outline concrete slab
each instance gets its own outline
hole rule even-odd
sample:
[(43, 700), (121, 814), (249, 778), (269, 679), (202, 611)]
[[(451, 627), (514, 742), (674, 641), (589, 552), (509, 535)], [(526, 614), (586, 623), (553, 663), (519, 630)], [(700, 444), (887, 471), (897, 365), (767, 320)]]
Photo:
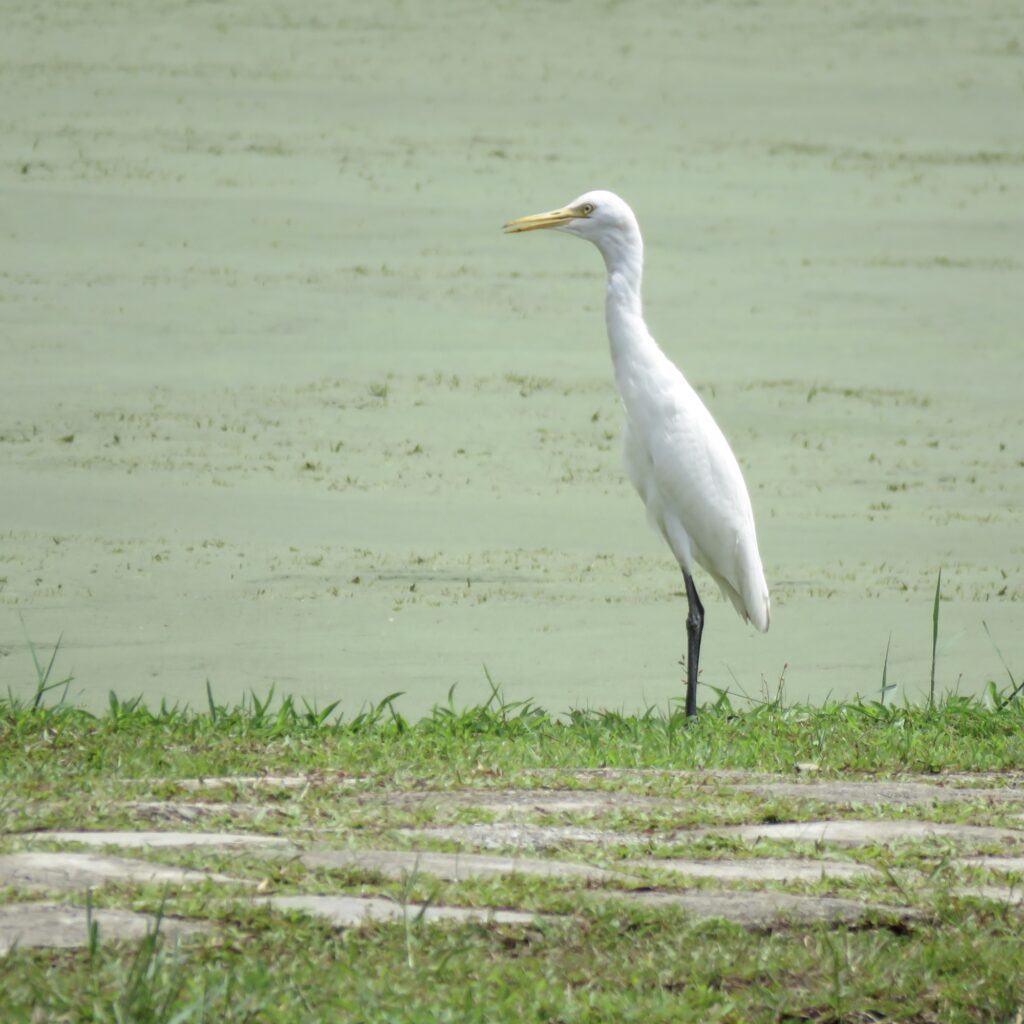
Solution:
[[(908, 917), (909, 910), (830, 897), (819, 898), (781, 893), (760, 893), (727, 891), (700, 893), (623, 892), (613, 893), (614, 898), (657, 906), (673, 906), (696, 918), (721, 917), (749, 927), (769, 926), (789, 921), (856, 921), (872, 910)], [(421, 904), (402, 905), (386, 899), (342, 896), (283, 896), (268, 898), (267, 903), (279, 909), (294, 909), (326, 918), (340, 927), (353, 927), (372, 921), (400, 922), (417, 916), (422, 908)], [(490, 923), (527, 925), (543, 915), (498, 909), (431, 906), (425, 911), (423, 919), (428, 923), (443, 921), (479, 921)]]
[(424, 910), (422, 904), (401, 904), (382, 898), (323, 895), (270, 896), (265, 902), (279, 910), (296, 910), (327, 919), (338, 927), (355, 927), (372, 921), (399, 922), (416, 919), (422, 913), (422, 921), (427, 923), (476, 921), (486, 923), (529, 925), (541, 916), (530, 912), (488, 908), (464, 908), (444, 906), (429, 906)]
[(858, 845), (940, 837), (953, 841), (976, 842), (1024, 843), (1024, 830), (906, 820), (850, 820), (768, 823), (707, 829), (684, 830), (659, 834), (611, 831), (567, 825), (547, 826), (498, 822), (483, 824), (443, 826), (407, 830), (417, 835), (449, 840), (486, 849), (514, 848), (524, 850), (556, 849), (570, 843), (615, 846), (641, 845), (658, 838), (677, 841), (709, 835), (732, 835), (752, 843), (760, 839), (833, 843), (839, 845)]
[(1001, 887), (997, 886), (960, 887), (954, 890), (954, 895), (961, 897), (969, 897), (990, 900), (1014, 907), (1024, 905), (1024, 888)]
[(976, 856), (960, 858), (956, 863), (969, 866), (979, 867), (998, 872), (1017, 873), (1024, 874), (1024, 856)]
[(775, 892), (725, 891), (716, 892), (684, 893), (649, 892), (629, 894), (628, 898), (648, 905), (677, 907), (690, 916), (700, 918), (720, 917), (748, 927), (766, 927), (791, 921), (800, 922), (815, 922), (819, 921), (846, 922), (856, 921), (873, 911), (904, 917), (911, 917), (911, 910), (832, 897), (814, 897)]
[(548, 826), (495, 822), (483, 824), (444, 826), (402, 830), (415, 835), (454, 841), (486, 849), (512, 848), (530, 850), (557, 848), (568, 843), (578, 843), (612, 845), (634, 845), (649, 842), (651, 837), (637, 833), (619, 832), (575, 826)]
[(603, 767), (570, 769), (556, 768), (533, 768), (523, 774), (537, 779), (556, 778), (571, 778), (578, 781), (603, 781), (618, 782), (632, 779), (665, 778), (679, 780), (699, 786), (759, 781), (786, 778), (778, 773), (748, 771), (740, 769), (688, 769)]
[(711, 834), (737, 836), (748, 843), (762, 839), (831, 843), (839, 845), (861, 845), (933, 838), (941, 838), (953, 841), (977, 842), (1024, 843), (1024, 831), (1004, 828), (936, 823), (912, 820), (838, 820), (826, 821), (771, 823), (715, 829)]
[(127, 801), (116, 805), (131, 812), (140, 819), (147, 820), (186, 822), (193, 822), (216, 814), (253, 816), (259, 814), (275, 813), (275, 805), (242, 804), (217, 802), (213, 803), (193, 803), (177, 801)]
[(634, 859), (618, 862), (614, 868), (604, 868), (572, 861), (470, 853), (441, 853), (429, 851), (342, 850), (324, 848), (303, 853), (298, 859), (308, 867), (353, 867), (375, 871), (393, 878), (417, 872), (451, 881), (474, 877), (503, 876), (519, 874), (556, 878), (582, 878), (596, 882), (626, 877), (637, 868), (654, 868), (691, 876), (729, 880), (793, 881), (817, 881), (823, 878), (845, 878), (878, 874), (872, 867), (850, 862), (788, 858), (703, 861), (674, 858), (660, 859), (654, 858)]
[(457, 790), (431, 790), (398, 792), (386, 795), (375, 793), (359, 795), (362, 801), (383, 801), (392, 806), (415, 807), (434, 804), (481, 807), (499, 815), (519, 816), (527, 814), (600, 813), (622, 809), (654, 809), (668, 807), (677, 802), (669, 799), (608, 790), (559, 790), (539, 789), (517, 790), (461, 789)]
[(259, 847), (293, 848), (291, 841), (281, 837), (261, 835), (252, 833), (214, 833), (147, 831), (57, 831), (26, 834), (22, 837), (25, 841), (44, 841), (62, 843), (77, 843), (93, 846), (113, 845), (130, 848), (181, 848), (204, 847), (228, 848)]
[(213, 789), (222, 787), (288, 789), (293, 790), (315, 785), (326, 785), (344, 787), (359, 785), (367, 781), (365, 776), (352, 776), (342, 773), (316, 773), (310, 774), (251, 776), (220, 776), (196, 778), (154, 780), (160, 783), (176, 786), (189, 790)]
[(898, 806), (953, 802), (1024, 803), (1024, 789), (1002, 788), (968, 788), (919, 782), (891, 782), (824, 780), (812, 780), (807, 782), (775, 781), (736, 784), (733, 788), (766, 796), (812, 800), (836, 805), (883, 804)]
[(220, 776), (197, 778), (171, 779), (156, 780), (161, 783), (175, 786), (188, 790), (199, 790), (225, 787), (274, 788), (297, 789), (310, 784), (310, 777), (306, 775), (293, 775), (279, 776), (269, 775), (267, 776)]
[[(77, 891), (114, 881), (145, 883), (153, 882), (179, 885), (194, 884), (208, 880), (223, 883), (236, 882), (227, 876), (97, 853), (30, 851), (0, 856), (0, 886), (10, 885), (37, 891), (55, 890), (66, 891)], [(238, 884), (252, 884), (246, 880)]]
[[(16, 945), (22, 948), (48, 947), (59, 948), (79, 948), (89, 945), (88, 920), (86, 907), (40, 902), (0, 905), (0, 953), (5, 953)], [(98, 927), (98, 936), (101, 943), (142, 938), (156, 927), (156, 915), (111, 908), (93, 908), (91, 917)], [(165, 917), (160, 922), (160, 934), (167, 938), (180, 939), (204, 930), (207, 926), (200, 923)]]
[(930, 782), (938, 781), (945, 783), (975, 787), (980, 787), (988, 784), (995, 787), (1005, 788), (1009, 787), (1024, 788), (1024, 770), (1003, 770), (999, 771), (957, 772), (945, 773), (937, 776), (933, 775), (920, 778), (919, 781)]
[(815, 882), (825, 878), (844, 878), (861, 877), (879, 874), (872, 866), (849, 862), (787, 858), (766, 858), (734, 860), (702, 860), (645, 858), (620, 862), (620, 868), (644, 867), (672, 872), (693, 877), (712, 878), (724, 881), (739, 880), (792, 882)]
[(376, 871), (388, 877), (400, 877), (417, 872), (451, 881), (475, 877), (504, 876), (523, 874), (545, 877), (594, 879), (602, 882), (614, 877), (616, 873), (585, 864), (535, 858), (466, 853), (443, 853), (423, 851), (399, 851), (316, 849), (301, 854), (299, 860), (308, 867), (353, 867)]

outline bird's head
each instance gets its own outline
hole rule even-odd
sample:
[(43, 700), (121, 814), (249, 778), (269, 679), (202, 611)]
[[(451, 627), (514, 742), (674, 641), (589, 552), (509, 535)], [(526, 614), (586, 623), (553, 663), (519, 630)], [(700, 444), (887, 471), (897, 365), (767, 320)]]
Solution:
[(548, 228), (553, 228), (590, 240), (605, 254), (625, 243), (639, 243), (639, 230), (635, 216), (626, 202), (612, 192), (596, 189), (583, 194), (564, 207), (547, 212), (518, 218), (504, 224), (505, 233), (516, 233)]

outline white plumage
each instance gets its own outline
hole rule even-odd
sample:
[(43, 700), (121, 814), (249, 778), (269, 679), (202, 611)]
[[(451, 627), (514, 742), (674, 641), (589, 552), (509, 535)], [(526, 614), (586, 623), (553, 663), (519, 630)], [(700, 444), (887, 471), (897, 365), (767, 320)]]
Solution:
[(695, 714), (698, 662), (704, 611), (692, 580), (695, 563), (705, 569), (742, 616), (763, 633), (770, 623), (770, 599), (758, 549), (752, 506), (740, 467), (725, 437), (699, 396), (652, 338), (643, 319), (641, 296), (643, 244), (635, 214), (621, 198), (605, 190), (585, 193), (564, 208), (511, 221), (504, 229), (512, 233), (552, 227), (591, 241), (600, 251), (607, 267), (606, 322), (617, 386), (625, 412), (624, 455), (627, 474), (646, 506), (649, 519), (667, 541), (683, 573), (688, 597), (687, 714)]

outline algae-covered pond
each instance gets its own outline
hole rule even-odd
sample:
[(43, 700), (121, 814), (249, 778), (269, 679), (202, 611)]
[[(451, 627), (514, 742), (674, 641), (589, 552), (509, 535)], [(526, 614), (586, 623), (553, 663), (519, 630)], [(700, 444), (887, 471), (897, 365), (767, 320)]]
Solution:
[(943, 570), (937, 684), (972, 691), (1006, 676), (989, 632), (1016, 675), (1024, 674), (1024, 409), (1023, 405), (1024, 17), (1017, 4), (622, 4), (217, 3), (158, 7), (136, 0), (123, 5), (8, 3), (0, 46), (0, 326), (0, 686), (27, 693), (36, 679), (26, 637), (46, 656), (62, 635), (54, 674), (74, 673), (72, 694), (98, 704), (109, 690), (194, 703), (269, 688), (352, 710), (399, 690), (403, 712), (487, 694), (486, 670), (510, 698), (633, 709), (679, 696), (685, 601), (677, 572), (620, 472), (618, 412), (602, 325), (602, 264), (594, 250), (559, 236), (502, 237), (501, 222), (604, 186), (633, 204), (647, 238), (646, 312), (654, 334), (701, 392), (737, 450), (751, 489), (775, 612), (767, 637), (743, 625), (706, 580), (705, 682), (758, 694), (784, 676), (789, 696), (813, 699), (877, 691), (889, 641), (888, 681), (913, 698), (928, 684), (935, 575)]

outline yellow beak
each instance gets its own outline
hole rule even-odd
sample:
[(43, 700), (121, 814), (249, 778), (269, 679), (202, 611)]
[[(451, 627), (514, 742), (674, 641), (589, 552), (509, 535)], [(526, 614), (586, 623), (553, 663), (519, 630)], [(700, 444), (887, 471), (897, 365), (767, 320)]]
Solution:
[(561, 208), (549, 212), (525, 216), (511, 221), (502, 226), (505, 233), (516, 233), (561, 226), (576, 218), (581, 217), (580, 213), (569, 208)]

